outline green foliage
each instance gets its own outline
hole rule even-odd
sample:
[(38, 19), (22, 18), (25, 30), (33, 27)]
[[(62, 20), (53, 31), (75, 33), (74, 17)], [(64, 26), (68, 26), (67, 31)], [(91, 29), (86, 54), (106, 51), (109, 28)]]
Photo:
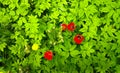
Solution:
[[(7, 73), (120, 73), (120, 69), (119, 71), (120, 65), (120, 31), (120, 0), (0, 0), (0, 72)], [(74, 32), (66, 31), (62, 32), (61, 29), (60, 25), (61, 23), (65, 23), (67, 24), (71, 22), (75, 22), (76, 28)], [(73, 40), (75, 34), (81, 34), (84, 36), (85, 40), (79, 45), (75, 44)], [(49, 60), (44, 59), (44, 51), (49, 50), (53, 51), (54, 55), (52, 61), (47, 61)], [(39, 47), (37, 51), (32, 50), (32, 46), (35, 42), (36, 43), (40, 46)]]

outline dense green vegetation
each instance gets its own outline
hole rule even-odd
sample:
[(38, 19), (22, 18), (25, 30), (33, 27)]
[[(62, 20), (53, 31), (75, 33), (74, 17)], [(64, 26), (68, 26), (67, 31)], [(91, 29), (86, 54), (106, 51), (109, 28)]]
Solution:
[[(0, 0), (0, 72), (7, 73), (120, 73), (120, 0)], [(63, 23), (68, 24), (73, 21), (76, 27), (74, 31), (72, 32), (67, 30), (65, 31), (61, 31), (61, 26), (59, 25)], [(76, 34), (80, 34), (84, 36), (84, 41), (80, 44), (76, 44), (73, 39)], [(44, 58), (44, 54), (47, 50), (51, 50), (54, 54), (52, 59), (51, 61), (47, 60)], [(32, 47), (34, 44), (38, 44), (37, 47), (35, 45), (34, 51)]]

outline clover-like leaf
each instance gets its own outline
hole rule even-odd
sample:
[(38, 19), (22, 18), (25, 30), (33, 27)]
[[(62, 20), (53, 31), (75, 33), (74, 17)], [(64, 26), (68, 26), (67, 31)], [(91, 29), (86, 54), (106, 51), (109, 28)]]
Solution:
[(77, 50), (74, 50), (70, 52), (70, 55), (73, 57), (77, 56), (77, 55), (81, 53)]

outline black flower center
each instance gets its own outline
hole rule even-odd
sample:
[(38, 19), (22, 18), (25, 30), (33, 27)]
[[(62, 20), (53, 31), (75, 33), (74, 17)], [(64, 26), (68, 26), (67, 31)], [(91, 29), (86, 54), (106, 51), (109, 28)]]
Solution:
[(82, 39), (81, 38), (81, 36), (77, 36), (78, 40)]

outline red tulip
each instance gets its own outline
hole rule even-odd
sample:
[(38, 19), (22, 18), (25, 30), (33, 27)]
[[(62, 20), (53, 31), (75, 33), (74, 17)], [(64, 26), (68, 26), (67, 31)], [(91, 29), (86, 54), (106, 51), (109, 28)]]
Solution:
[(78, 34), (78, 36), (77, 34), (74, 38), (74, 42), (77, 44), (81, 44), (84, 39), (84, 37), (83, 36)]
[(52, 51), (46, 51), (44, 54), (44, 58), (48, 60), (52, 60), (53, 56), (53, 55)]
[(68, 24), (68, 30), (70, 31), (74, 31), (75, 29), (75, 24), (72, 22)]
[(67, 24), (61, 24), (62, 30), (63, 31), (65, 31), (67, 28)]

